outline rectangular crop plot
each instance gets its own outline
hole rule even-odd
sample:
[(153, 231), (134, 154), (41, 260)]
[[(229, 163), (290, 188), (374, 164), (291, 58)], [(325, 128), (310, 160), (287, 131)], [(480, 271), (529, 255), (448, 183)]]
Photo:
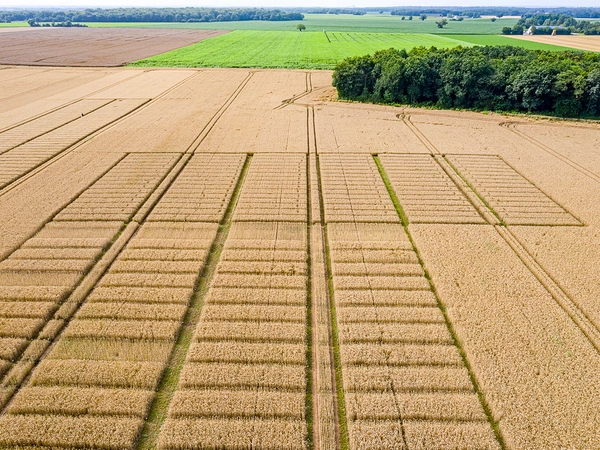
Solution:
[(307, 221), (307, 164), (305, 155), (281, 154), (261, 154), (253, 156), (233, 219), (235, 221)]
[(491, 207), (507, 225), (581, 225), (581, 222), (574, 217), (560, 205), (550, 198), (536, 186), (497, 156), (489, 155), (447, 155), (447, 159), (456, 169), (460, 174)]
[(76, 221), (83, 220), (96, 221), (113, 220), (125, 222), (130, 219), (160, 182), (177, 160), (177, 155), (171, 154), (130, 154), (121, 161), (99, 180), (56, 216), (55, 221)]
[(322, 181), (322, 191), (324, 200), (325, 218), (327, 222), (384, 222), (399, 223), (400, 220), (374, 161), (371, 155), (354, 155), (326, 154), (319, 157)]
[(402, 207), (410, 222), (415, 223), (472, 223), (481, 224), (486, 223), (474, 207), (431, 155), (416, 155), (402, 154), (400, 155), (381, 155), (380, 158), (393, 188)]
[(221, 221), (226, 211), (244, 163), (246, 155), (240, 154), (226, 154), (222, 155), (196, 154), (191, 159), (150, 215), (148, 221), (185, 222), (217, 222)]

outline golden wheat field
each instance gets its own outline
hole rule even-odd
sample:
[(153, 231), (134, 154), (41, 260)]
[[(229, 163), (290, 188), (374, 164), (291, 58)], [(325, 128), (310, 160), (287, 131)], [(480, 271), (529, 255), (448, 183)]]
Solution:
[(0, 449), (255, 449), (357, 450), (362, 449), (599, 449), (600, 443), (600, 127), (596, 124), (334, 102), (330, 72), (218, 69), (200, 70), (1, 67), (0, 77)]

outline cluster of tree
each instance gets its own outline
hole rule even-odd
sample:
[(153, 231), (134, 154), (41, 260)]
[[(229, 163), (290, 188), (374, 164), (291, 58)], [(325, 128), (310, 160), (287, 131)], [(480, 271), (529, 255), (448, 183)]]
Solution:
[(555, 29), (557, 34), (582, 33), (588, 35), (595, 35), (600, 34), (600, 22), (593, 22), (586, 20), (577, 20), (571, 15), (559, 13), (548, 13), (544, 14), (535, 14), (525, 15), (520, 19), (512, 30), (506, 27), (502, 30), (503, 34), (520, 34), (513, 32), (516, 28), (531, 29), (533, 34), (552, 34)]
[(72, 22), (68, 20), (63, 22), (52, 22), (40, 23), (35, 21), (35, 19), (28, 19), (27, 21), (30, 27), (68, 27), (66, 28), (75, 27), (87, 27), (87, 24), (72, 23)]
[(390, 11), (395, 15), (404, 16), (418, 16), (422, 14), (445, 16), (449, 14), (456, 16), (472, 17), (491, 16), (501, 17), (506, 16), (519, 16), (552, 12), (550, 13), (566, 14), (580, 18), (600, 18), (600, 7), (573, 7), (547, 8), (509, 7), (496, 6), (484, 7), (431, 7), (408, 6), (406, 7), (395, 7), (391, 9), (378, 7), (346, 8), (319, 8), (301, 7), (288, 9), (291, 11), (296, 11), (309, 14), (355, 14), (378, 13)]
[(304, 16), (302, 13), (277, 10), (238, 8), (193, 8), (131, 8), (68, 10), (20, 10), (0, 12), (0, 20), (19, 21), (33, 19), (36, 23), (43, 22), (174, 22), (213, 22), (258, 20), (277, 21), (303, 20)]
[(600, 117), (600, 54), (580, 51), (564, 52), (540, 51), (508, 46), (487, 46), (483, 47), (441, 49), (420, 47), (410, 51), (391, 49), (378, 52), (372, 55), (349, 58), (338, 64), (333, 75), (333, 83), (337, 90), (340, 98), (360, 101), (434, 106), (438, 107), (498, 111), (524, 111), (552, 114), (563, 117)]
[[(367, 14), (367, 8), (294, 8), (293, 11), (297, 11), (308, 14), (340, 14), (359, 15), (363, 15)], [(383, 12), (378, 9), (379, 14)], [(371, 13), (372, 12), (376, 9), (372, 9)]]

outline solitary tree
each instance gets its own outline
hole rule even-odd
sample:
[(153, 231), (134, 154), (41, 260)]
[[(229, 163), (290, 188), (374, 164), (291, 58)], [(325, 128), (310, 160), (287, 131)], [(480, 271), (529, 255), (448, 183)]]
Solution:
[(438, 28), (443, 28), (446, 24), (447, 26), (448, 21), (445, 18), (435, 22), (436, 23)]
[(421, 14), (420, 16), (420, 20), (425, 21), (427, 19), (427, 15), (425, 14)]
[(491, 21), (494, 22), (497, 20), (497, 19), (493, 17), (492, 19), (491, 17)]
[(298, 24), (296, 27), (298, 30), (302, 32), (303, 31), (307, 28), (306, 27), (304, 24)]

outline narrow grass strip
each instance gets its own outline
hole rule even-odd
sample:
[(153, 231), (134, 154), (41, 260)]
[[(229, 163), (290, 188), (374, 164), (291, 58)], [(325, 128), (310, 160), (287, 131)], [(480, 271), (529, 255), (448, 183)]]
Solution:
[(215, 239), (212, 245), (204, 266), (197, 280), (194, 293), (164, 373), (151, 406), (137, 445), (137, 449), (156, 449), (160, 431), (167, 417), (168, 410), (179, 382), (180, 377), (195, 331), (200, 320), (202, 309), (219, 261), (225, 243), (231, 227), (232, 219), (253, 155), (248, 155), (246, 159), (226, 212), (221, 222)]
[(460, 354), (463, 363), (468, 371), (469, 377), (490, 425), (501, 448), (506, 450), (506, 444), (499, 428), (498, 422), (494, 419), (490, 408), (486, 401), (485, 396), (476, 379), (465, 352), (459, 340), (447, 313), (446, 307), (441, 301), (431, 277), (427, 269), (409, 230), (406, 216), (381, 162), (377, 155), (373, 155), (381, 177), (387, 189), (391, 199), (401, 220), (408, 238), (423, 270), (425, 276), (436, 299), (437, 304), (443, 315), (446, 326), (452, 338), (453, 342)]
[(306, 175), (307, 197), (307, 208), (306, 212), (307, 224), (306, 228), (307, 238), (307, 283), (306, 324), (306, 334), (307, 338), (306, 357), (307, 368), (306, 373), (306, 385), (305, 410), (308, 434), (308, 450), (314, 450), (313, 395), (313, 343), (312, 290), (311, 267), (311, 241), (310, 237), (311, 219), (311, 203), (310, 194), (311, 190), (310, 169), (310, 158), (308, 154), (306, 156)]
[[(338, 323), (334, 295), (334, 291), (332, 273), (332, 267), (327, 226), (324, 222), (323, 227), (325, 250), (328, 290), (329, 294), (334, 361), (337, 399), (337, 413), (339, 425), (339, 432), (340, 446), (341, 450), (347, 450), (349, 446), (348, 428), (343, 383), (341, 358), (340, 351)], [(322, 221), (325, 217), (324, 212), (324, 201), (322, 192), (321, 177), (321, 170), (319, 156), (316, 156), (317, 170), (319, 177), (319, 186), (321, 213)]]

